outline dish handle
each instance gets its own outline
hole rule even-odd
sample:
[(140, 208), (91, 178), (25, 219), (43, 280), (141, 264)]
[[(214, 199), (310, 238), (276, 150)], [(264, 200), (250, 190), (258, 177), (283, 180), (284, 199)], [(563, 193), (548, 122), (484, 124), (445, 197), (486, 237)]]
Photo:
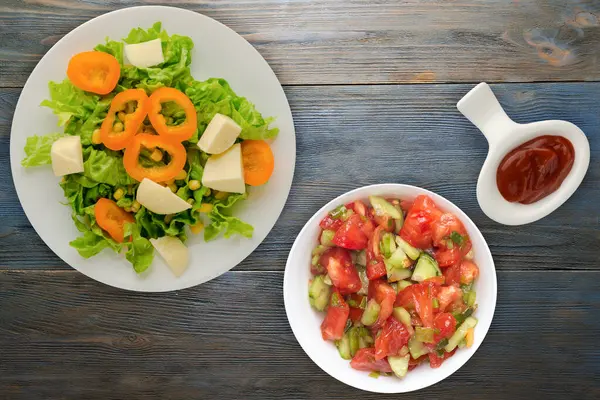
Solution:
[(487, 83), (482, 82), (469, 91), (457, 104), (458, 110), (476, 126), (485, 136), (490, 146), (499, 141), (503, 135), (513, 131), (518, 124), (511, 120), (507, 115)]

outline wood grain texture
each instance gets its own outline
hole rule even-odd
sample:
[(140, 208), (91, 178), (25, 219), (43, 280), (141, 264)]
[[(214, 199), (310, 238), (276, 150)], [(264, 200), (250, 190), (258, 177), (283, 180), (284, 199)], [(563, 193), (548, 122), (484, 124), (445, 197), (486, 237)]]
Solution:
[[(456, 110), (455, 103), (472, 87), (468, 85), (435, 85), (287, 87), (286, 91), (294, 114), (297, 137), (297, 163), (293, 186), (285, 209), (274, 229), (260, 247), (236, 269), (241, 270), (283, 270), (288, 252), (297, 234), (312, 214), (333, 198), (351, 189), (370, 184), (391, 182), (412, 184), (432, 190), (457, 204), (475, 221), (487, 240), (499, 270), (556, 269), (600, 269), (600, 255), (597, 250), (600, 243), (600, 150), (600, 104), (597, 99), (600, 83), (564, 84), (501, 84), (492, 86), (508, 113), (519, 122), (530, 122), (543, 119), (566, 119), (578, 125), (588, 136), (592, 150), (591, 165), (582, 185), (572, 198), (551, 215), (535, 223), (520, 227), (503, 226), (488, 219), (479, 208), (475, 195), (476, 180), (487, 151), (486, 139)], [(0, 174), (0, 268), (34, 268), (69, 269), (43, 243), (30, 226), (18, 202), (10, 174)], [(19, 93), (18, 89), (2, 89), (0, 93), (0, 171), (10, 171), (8, 148), (11, 115)]]
[(154, 4), (167, 4), (200, 12), (230, 26), (254, 45), (270, 64), (284, 84), (324, 84), (466, 82), (482, 81), (506, 82), (600, 80), (600, 3), (596, 0), (405, 0), (352, 0), (257, 0), (193, 1), (177, 0), (166, 2), (145, 1), (3, 0), (0, 7), (0, 87), (21, 87), (41, 56), (64, 35), (82, 23), (101, 14), (126, 6)]
[[(169, 399), (286, 399), (333, 398), (390, 399), (399, 397), (364, 393), (338, 382), (319, 369), (300, 348), (289, 327), (283, 307), (282, 286), (283, 274), (231, 272), (199, 287), (169, 294), (132, 293), (100, 285), (76, 272), (0, 272), (0, 396), (4, 399)], [(597, 344), (597, 333), (600, 329), (599, 271), (566, 273), (558, 272), (500, 272), (498, 303), (492, 327), (480, 349), (464, 367), (444, 382), (409, 396), (413, 399), (445, 399), (450, 397), (464, 399), (521, 399), (542, 398), (561, 399), (597, 399), (600, 395), (600, 355)], [(315, 340), (320, 340), (319, 332), (315, 332)]]

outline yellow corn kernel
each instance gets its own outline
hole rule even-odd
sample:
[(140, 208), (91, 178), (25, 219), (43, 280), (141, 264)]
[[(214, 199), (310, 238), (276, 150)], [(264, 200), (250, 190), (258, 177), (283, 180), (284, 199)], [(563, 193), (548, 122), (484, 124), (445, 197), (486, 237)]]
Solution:
[(218, 191), (217, 191), (214, 196), (216, 199), (221, 200), (222, 200), (228, 197), (229, 193), (228, 192)]
[(197, 224), (193, 225), (190, 226), (190, 229), (193, 234), (198, 234), (203, 231), (204, 225), (202, 222), (198, 222)]
[(157, 162), (161, 161), (163, 157), (163, 153), (158, 149), (154, 149), (150, 157), (153, 161)]
[(194, 198), (190, 198), (186, 200), (188, 204), (193, 205), (195, 201)]
[(122, 188), (118, 188), (113, 194), (113, 198), (118, 201), (118, 200), (122, 198), (124, 194), (124, 192)]
[(167, 125), (172, 125), (174, 121), (172, 117), (168, 117), (166, 118), (165, 119)]
[(198, 190), (201, 186), (200, 182), (197, 180), (190, 180), (188, 183), (188, 185), (189, 189), (193, 191)]
[(120, 121), (125, 122), (126, 118), (126, 116), (125, 112), (121, 111), (117, 113), (117, 117)]
[(186, 174), (185, 170), (181, 170), (175, 178), (175, 180), (185, 180), (187, 176), (187, 172)]
[(132, 204), (131, 209), (134, 212), (136, 212), (140, 210), (141, 204), (136, 200), (134, 200)]
[(101, 144), (100, 129), (95, 129), (92, 135), (92, 143), (95, 144)]
[(124, 126), (123, 123), (119, 122), (116, 122), (113, 126), (113, 131), (118, 133), (123, 131), (124, 130)]
[(469, 348), (473, 345), (474, 339), (474, 328), (470, 328), (467, 332), (466, 337), (466, 347)]
[(202, 213), (209, 213), (212, 211), (213, 207), (213, 205), (208, 203), (202, 203), (198, 211)]
[(172, 214), (167, 214), (169, 215), (165, 215), (164, 220), (164, 221), (166, 224), (170, 224), (171, 220), (172, 220), (173, 216)]
[(174, 193), (176, 193), (178, 189), (177, 185), (176, 185), (173, 183), (167, 185), (170, 190)]
[(128, 212), (132, 212), (132, 208), (130, 207), (124, 207), (124, 211)]

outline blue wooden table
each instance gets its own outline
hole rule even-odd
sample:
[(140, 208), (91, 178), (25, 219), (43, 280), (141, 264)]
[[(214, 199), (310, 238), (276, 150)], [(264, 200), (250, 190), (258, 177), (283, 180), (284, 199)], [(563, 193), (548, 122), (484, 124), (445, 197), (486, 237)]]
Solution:
[[(310, 361), (292, 335), (283, 309), (282, 280), (286, 256), (300, 228), (316, 210), (338, 194), (367, 184), (392, 182), (412, 184), (433, 190), (457, 204), (475, 221), (488, 241), (496, 263), (499, 288), (497, 310), (489, 334), (473, 358), (450, 379), (409, 396), (414, 399), (600, 399), (600, 351), (597, 341), (600, 319), (600, 1), (464, 0), (361, 1), (315, 0), (178, 1), (172, 4), (204, 13), (234, 28), (257, 48), (278, 74), (291, 104), (297, 130), (298, 158), (293, 187), (284, 213), (267, 239), (250, 257), (232, 271), (202, 286), (174, 293), (148, 294), (125, 292), (94, 282), (66, 265), (47, 248), (29, 224), (16, 197), (9, 170), (9, 140), (12, 115), (23, 84), (40, 57), (67, 32), (92, 17), (123, 6), (154, 3), (142, 1), (4, 0), (0, 6), (0, 399), (192, 399), (224, 399), (395, 398), (360, 392), (329, 377)], [(511, 117), (520, 122), (562, 118), (575, 123), (588, 135), (592, 151), (590, 168), (579, 190), (556, 213), (524, 227), (505, 227), (486, 218), (475, 200), (476, 180), (488, 148), (484, 137), (454, 108), (457, 101), (478, 81), (488, 81)]]

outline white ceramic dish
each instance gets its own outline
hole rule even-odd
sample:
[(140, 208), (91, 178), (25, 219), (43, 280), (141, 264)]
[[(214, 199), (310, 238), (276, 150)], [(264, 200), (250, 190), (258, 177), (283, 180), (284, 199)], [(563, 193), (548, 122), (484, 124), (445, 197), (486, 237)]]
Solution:
[[(550, 120), (524, 124), (515, 123), (506, 114), (487, 83), (480, 83), (462, 98), (457, 105), (458, 110), (483, 132), (489, 144), (489, 151), (480, 173), (477, 186), (477, 198), (480, 206), (486, 215), (497, 222), (507, 225), (521, 225), (536, 221), (548, 215), (562, 205), (575, 191), (582, 181), (589, 166), (590, 152), (589, 143), (583, 131), (570, 122), (559, 120)], [(504, 156), (513, 149), (526, 142), (541, 135), (551, 135), (562, 136), (571, 141), (575, 150), (575, 159), (572, 169), (557, 191), (536, 202), (528, 205), (506, 201), (500, 193), (496, 183), (496, 172)]]
[[(138, 291), (168, 291), (186, 288), (203, 283), (233, 268), (251, 253), (262, 242), (274, 225), (284, 206), (292, 183), (296, 153), (294, 125), (286, 96), (276, 76), (261, 55), (245, 40), (231, 29), (208, 17), (178, 8), (149, 6), (128, 8), (106, 14), (85, 23), (62, 38), (40, 61), (26, 83), (16, 108), (12, 125), (10, 149), (12, 174), (19, 198), (26, 214), (34, 228), (49, 247), (68, 264), (90, 277), (111, 286)], [(222, 239), (205, 244), (201, 235), (190, 237), (190, 267), (179, 279), (174, 276), (158, 255), (148, 272), (139, 277), (124, 257), (106, 251), (86, 261), (68, 243), (79, 235), (71, 220), (71, 209), (61, 204), (65, 198), (50, 167), (25, 169), (19, 164), (23, 157), (26, 137), (35, 134), (45, 134), (58, 131), (56, 116), (48, 109), (39, 106), (40, 102), (49, 96), (47, 84), (49, 80), (62, 81), (65, 77), (67, 64), (72, 55), (82, 51), (90, 50), (96, 45), (104, 42), (107, 35), (117, 40), (126, 36), (132, 28), (147, 27), (160, 20), (168, 33), (190, 36), (194, 42), (191, 69), (192, 75), (199, 80), (215, 77), (226, 78), (237, 93), (250, 99), (265, 116), (277, 117), (274, 126), (280, 127), (280, 134), (272, 144), (276, 167), (268, 184), (252, 189), (248, 198), (235, 214), (255, 227), (253, 239), (236, 238)]]
[[(491, 324), (496, 304), (497, 286), (495, 267), (489, 248), (481, 233), (468, 216), (452, 203), (439, 195), (414, 186), (397, 184), (379, 184), (360, 188), (339, 196), (320, 209), (306, 224), (297, 237), (289, 254), (285, 270), (283, 291), (286, 313), (295, 337), (308, 356), (322, 369), (334, 378), (356, 388), (372, 392), (389, 393), (409, 392), (430, 386), (448, 377), (468, 361), (481, 344)], [(410, 371), (404, 379), (382, 376), (377, 379), (369, 377), (368, 373), (352, 369), (348, 361), (341, 358), (334, 344), (323, 340), (321, 336), (320, 325), (325, 315), (311, 308), (308, 298), (308, 282), (311, 276), (310, 269), (311, 253), (316, 244), (320, 230), (319, 223), (326, 214), (339, 205), (358, 200), (366, 200), (369, 195), (376, 195), (406, 199), (412, 199), (421, 194), (429, 195), (442, 210), (456, 214), (464, 224), (472, 241), (475, 255), (474, 259), (480, 270), (480, 275), (474, 286), (477, 293), (478, 309), (474, 315), (479, 321), (475, 329), (475, 342), (471, 348), (460, 349), (454, 356), (444, 362), (440, 368), (432, 369), (426, 364)]]

